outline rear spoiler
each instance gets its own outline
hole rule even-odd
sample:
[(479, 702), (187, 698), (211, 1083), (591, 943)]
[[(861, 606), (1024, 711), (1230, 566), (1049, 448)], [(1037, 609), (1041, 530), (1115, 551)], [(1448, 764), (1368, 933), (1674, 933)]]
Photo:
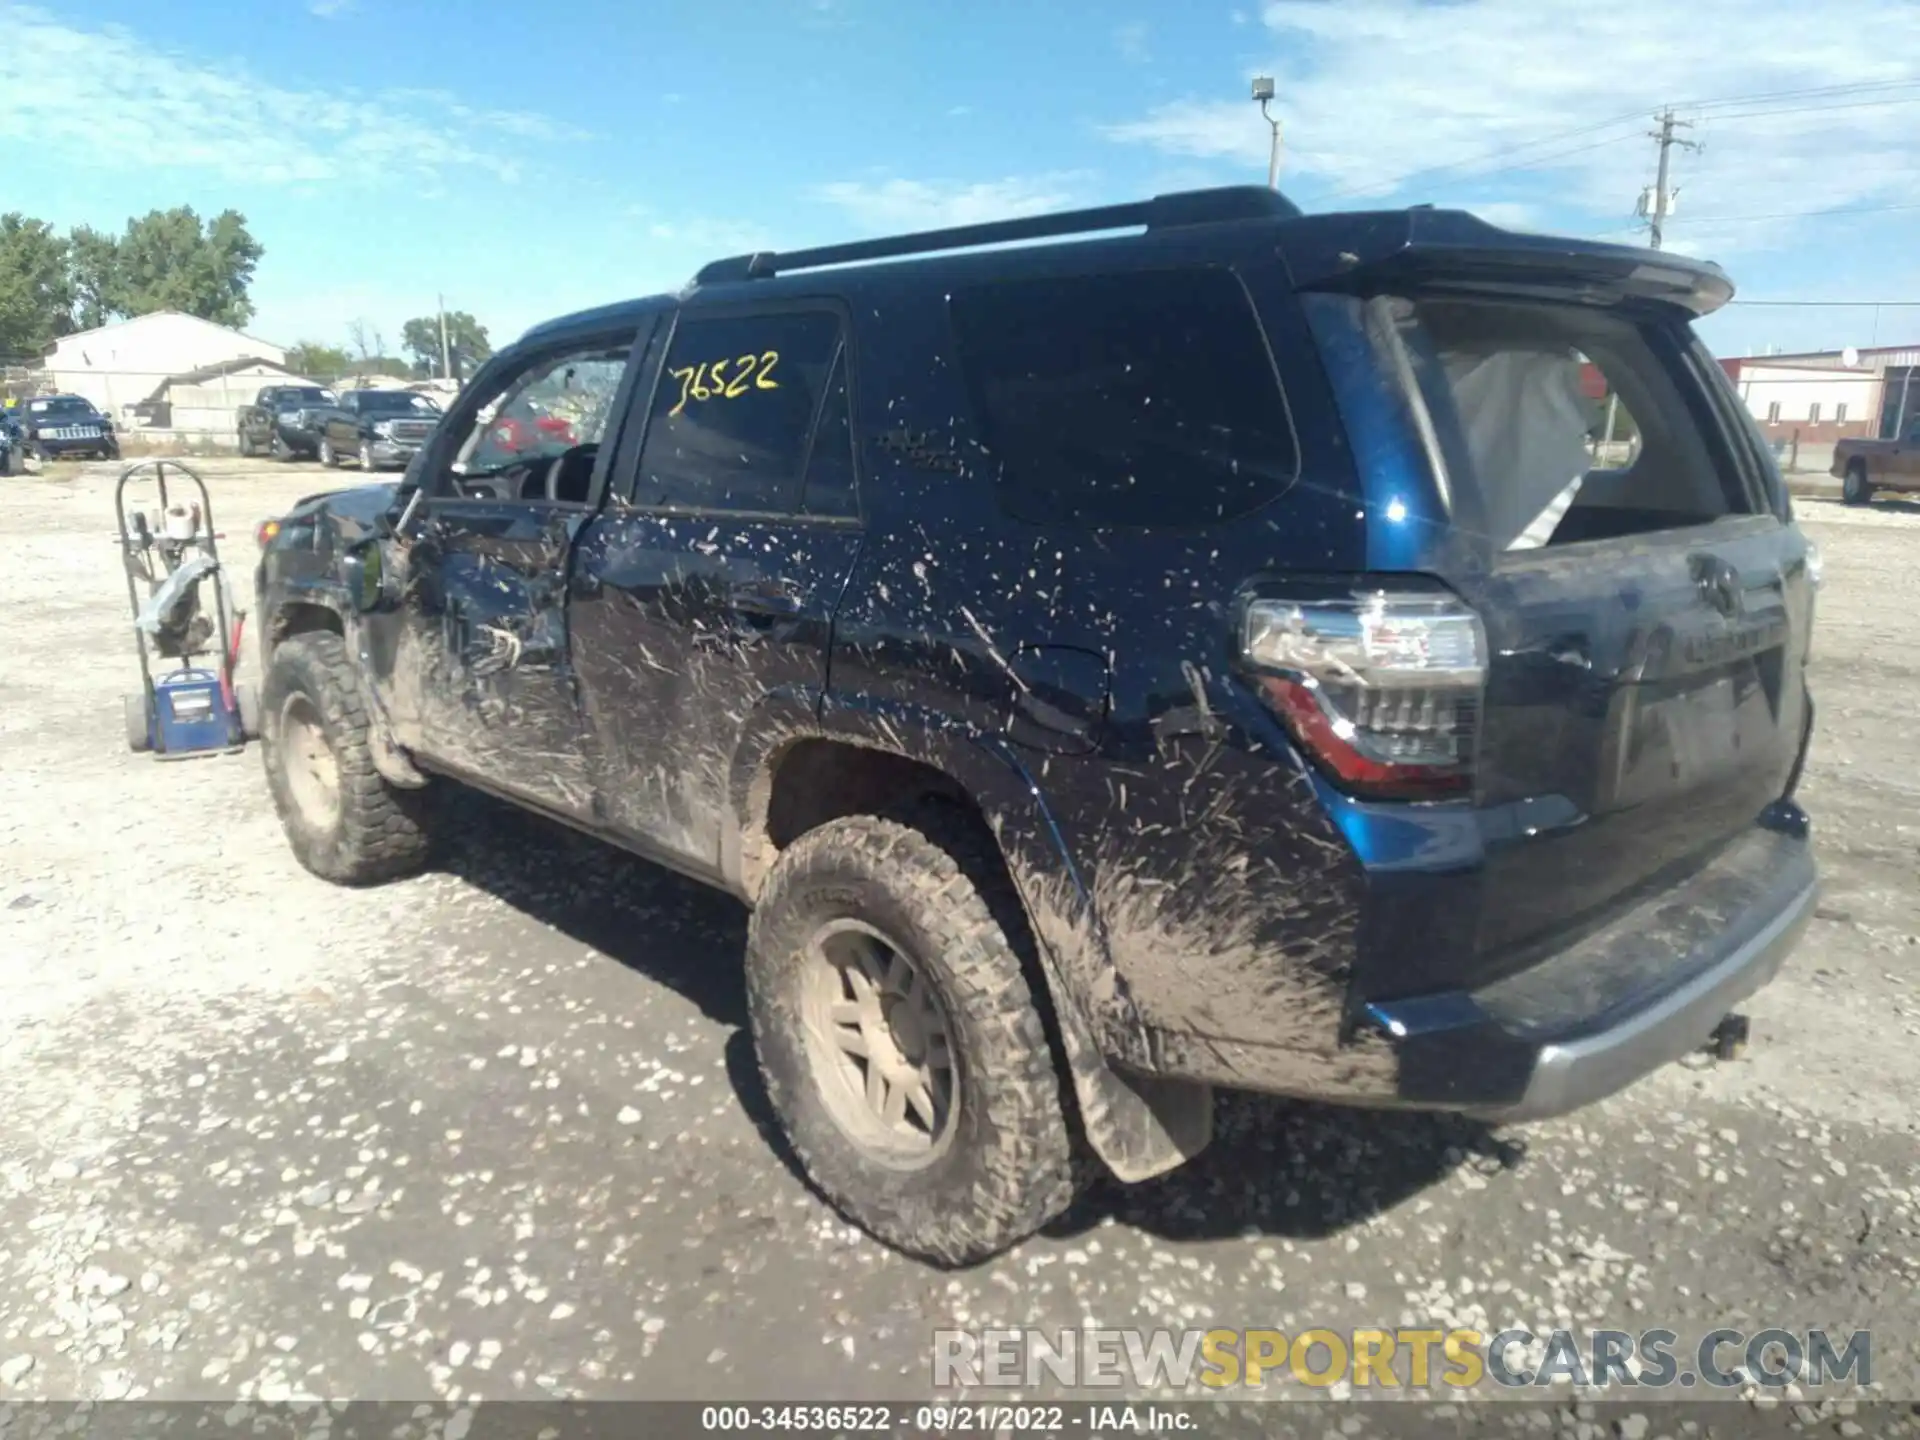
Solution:
[(1670, 304), (1699, 317), (1713, 313), (1733, 298), (1734, 285), (1719, 265), (1643, 248), (1503, 230), (1464, 212), (1421, 208), (1403, 211), (1303, 217), (1284, 226), (1284, 253), (1297, 289), (1371, 294), (1406, 286), (1511, 297), (1530, 296), (1601, 305), (1637, 300)]

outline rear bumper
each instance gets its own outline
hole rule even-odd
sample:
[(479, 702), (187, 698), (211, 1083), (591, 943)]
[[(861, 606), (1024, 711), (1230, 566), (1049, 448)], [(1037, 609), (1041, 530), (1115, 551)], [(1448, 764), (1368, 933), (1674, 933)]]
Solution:
[(1151, 1068), (1182, 1078), (1367, 1106), (1460, 1112), (1503, 1123), (1564, 1114), (1605, 1097), (1701, 1046), (1726, 1014), (1772, 980), (1812, 916), (1819, 886), (1803, 812), (1783, 801), (1768, 819), (1680, 884), (1652, 895), (1582, 938), (1511, 976), (1473, 991), (1448, 991), (1370, 1004), (1358, 1035), (1321, 1053), (1216, 1040), (1155, 1045), (1173, 1064)]

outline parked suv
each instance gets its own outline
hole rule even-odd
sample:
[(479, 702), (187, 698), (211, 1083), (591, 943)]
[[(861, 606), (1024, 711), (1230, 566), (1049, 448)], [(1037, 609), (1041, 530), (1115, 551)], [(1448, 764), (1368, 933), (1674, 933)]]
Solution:
[[(1580, 1107), (1695, 1048), (1782, 963), (1817, 892), (1806, 817), (1793, 800), (1813, 715), (1802, 672), (1815, 602), (1807, 548), (1764, 443), (1690, 326), (1732, 294), (1717, 267), (1635, 249), (1521, 235), (1438, 210), (1306, 216), (1271, 191), (1237, 189), (709, 265), (685, 291), (546, 323), (486, 364), (398, 483), (309, 499), (263, 531), (266, 772), (294, 851), (312, 872), (349, 885), (401, 875), (427, 862), (436, 786), (473, 785), (737, 894), (752, 908), (744, 974), (766, 1089), (811, 1179), (843, 1213), (895, 1246), (941, 1262), (970, 1262), (1024, 1237), (1068, 1205), (1087, 1151), (1124, 1182), (1165, 1172), (1209, 1142), (1213, 1086), (1521, 1120)], [(1630, 458), (1595, 469), (1589, 364), (1633, 420)]]
[(62, 394), (29, 399), (24, 406), (24, 442), (30, 452), (48, 460), (85, 454), (105, 460), (117, 459), (120, 452), (113, 422), (83, 396)]

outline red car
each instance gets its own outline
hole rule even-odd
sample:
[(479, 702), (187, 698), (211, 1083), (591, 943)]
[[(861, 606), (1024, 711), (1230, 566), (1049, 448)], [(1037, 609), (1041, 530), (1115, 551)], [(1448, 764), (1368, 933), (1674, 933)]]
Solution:
[(531, 422), (517, 417), (504, 417), (493, 426), (490, 436), (493, 444), (510, 455), (530, 449), (547, 450), (557, 445), (566, 449), (578, 443), (572, 423), (559, 417), (543, 416)]

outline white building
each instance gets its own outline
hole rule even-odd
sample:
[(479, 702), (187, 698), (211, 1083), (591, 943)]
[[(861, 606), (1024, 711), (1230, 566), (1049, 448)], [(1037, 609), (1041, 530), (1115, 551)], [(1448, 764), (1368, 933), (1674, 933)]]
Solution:
[(1883, 384), (1880, 374), (1863, 367), (1823, 366), (1773, 362), (1763, 358), (1733, 361), (1726, 366), (1750, 414), (1770, 436), (1794, 432), (1809, 441), (1873, 435), (1878, 426)]
[(53, 391), (81, 395), (118, 420), (128, 414), (128, 407), (148, 400), (168, 379), (243, 360), (261, 361), (284, 367), (287, 355), (283, 347), (181, 312), (161, 311), (62, 337), (45, 352), (44, 367)]
[[(1905, 432), (1907, 420), (1920, 411), (1920, 346), (1909, 345), (1746, 357), (1722, 362), (1755, 416), (1774, 436), (1785, 436), (1798, 427), (1804, 440), (1829, 440), (1854, 435), (1888, 437)], [(1837, 426), (1834, 417), (1838, 405), (1847, 404), (1846, 420)], [(1780, 405), (1779, 418), (1769, 423), (1768, 417), (1775, 402)], [(1819, 422), (1809, 420), (1815, 403), (1821, 405)], [(1749, 390), (1742, 382), (1751, 377), (1762, 381)], [(1870, 390), (1862, 390), (1862, 380), (1872, 383)]]

